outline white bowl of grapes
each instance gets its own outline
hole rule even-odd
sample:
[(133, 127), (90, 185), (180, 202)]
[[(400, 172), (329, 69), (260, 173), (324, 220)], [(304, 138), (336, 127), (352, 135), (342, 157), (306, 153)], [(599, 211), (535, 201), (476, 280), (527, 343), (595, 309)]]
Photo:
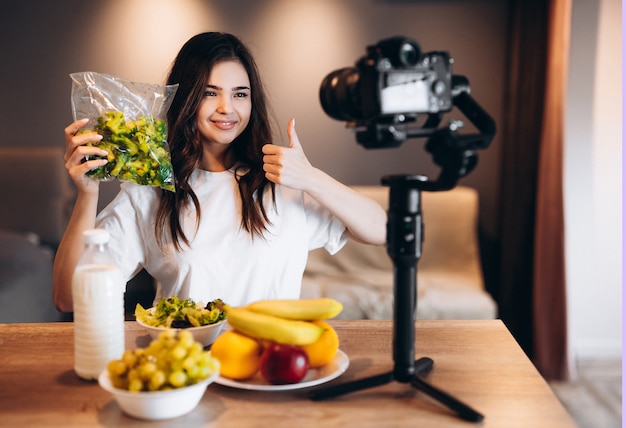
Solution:
[(147, 330), (152, 339), (156, 339), (161, 332), (169, 330), (180, 331), (184, 330), (191, 332), (195, 340), (201, 343), (205, 347), (211, 345), (221, 333), (227, 317), (222, 308), (223, 302), (219, 299), (211, 301), (205, 305), (201, 302), (195, 302), (192, 298), (183, 299), (174, 296), (167, 298), (160, 298), (155, 306), (151, 308), (144, 308), (138, 303), (135, 309), (136, 322)]
[(139, 348), (135, 350), (126, 350), (120, 359), (110, 361), (105, 369), (99, 376), (98, 381), (100, 386), (111, 394), (123, 412), (133, 417), (146, 420), (160, 420), (178, 417), (190, 412), (197, 407), (207, 388), (219, 375), (219, 361), (210, 356), (209, 352), (186, 331), (179, 332), (172, 330), (162, 333), (145, 348)]

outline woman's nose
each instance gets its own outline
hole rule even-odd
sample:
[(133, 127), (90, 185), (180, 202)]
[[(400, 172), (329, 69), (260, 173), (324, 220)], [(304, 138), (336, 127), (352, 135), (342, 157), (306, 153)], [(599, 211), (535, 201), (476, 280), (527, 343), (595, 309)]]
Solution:
[(229, 97), (221, 96), (218, 100), (217, 112), (221, 114), (227, 114), (231, 112), (232, 110), (232, 106), (231, 101)]

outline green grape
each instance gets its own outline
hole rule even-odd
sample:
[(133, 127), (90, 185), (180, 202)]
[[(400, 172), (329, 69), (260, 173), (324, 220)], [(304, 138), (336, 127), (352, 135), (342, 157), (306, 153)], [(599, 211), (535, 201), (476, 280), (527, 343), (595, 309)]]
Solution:
[[(201, 354), (205, 351), (204, 350), (202, 343), (198, 342), (194, 342), (189, 348), (188, 355), (192, 356)], [(210, 354), (206, 353), (204, 354), (208, 355)]]
[(125, 350), (123, 354), (122, 359), (123, 363), (129, 368), (134, 366), (137, 360), (137, 357), (133, 351), (129, 350)]
[(146, 350), (146, 353), (153, 356), (158, 356), (159, 352), (161, 351), (162, 347), (161, 343), (157, 340), (155, 340), (151, 342)]
[(190, 369), (185, 369), (185, 374), (186, 372), (187, 376), (191, 383), (200, 378), (202, 371), (201, 372), (201, 367), (197, 365), (192, 366), (188, 368)]
[(200, 364), (203, 366), (209, 366), (211, 365), (213, 360), (209, 352), (203, 352), (200, 357)]
[(155, 391), (160, 389), (164, 384), (166, 380), (166, 376), (163, 370), (156, 370), (152, 375), (149, 381), (149, 384), (148, 389), (152, 391)]
[(181, 370), (176, 370), (172, 372), (168, 375), (168, 380), (171, 385), (176, 388), (185, 386), (185, 385), (187, 381), (187, 375)]
[(191, 332), (183, 330), (179, 334), (179, 345), (185, 349), (189, 349), (194, 345), (195, 341)]
[(153, 375), (157, 370), (157, 366), (154, 362), (150, 361), (147, 361), (143, 363), (138, 367), (139, 377), (144, 381), (148, 381)]
[(194, 340), (190, 332), (165, 331), (149, 344), (147, 348), (139, 348), (133, 351), (127, 349), (120, 360), (111, 360), (107, 366), (112, 383), (115, 387), (129, 390), (133, 392), (146, 391), (162, 391), (193, 384), (205, 379), (212, 374), (212, 358), (208, 352), (204, 350), (201, 343)]
[(187, 349), (180, 345), (176, 345), (170, 352), (171, 357), (176, 360), (181, 360), (185, 358), (187, 354)]
[(199, 359), (197, 356), (189, 356), (183, 360), (182, 367), (184, 370), (188, 372), (198, 365)]
[(141, 380), (138, 369), (135, 367), (134, 367), (130, 369), (127, 375), (127, 379), (131, 382), (135, 380)]
[(210, 376), (212, 372), (212, 368), (209, 366), (198, 366), (199, 370), (198, 379), (205, 379)]
[(139, 379), (134, 379), (130, 381), (128, 386), (128, 390), (132, 392), (138, 392), (143, 390), (143, 382)]
[(177, 332), (174, 330), (165, 330), (159, 334), (159, 338), (157, 340), (163, 343), (172, 343), (176, 341), (177, 339)]
[(121, 377), (115, 376), (113, 377), (112, 378), (112, 383), (114, 387), (121, 389), (128, 389), (128, 383), (127, 379)]
[(116, 376), (120, 376), (126, 373), (127, 367), (126, 363), (124, 361), (120, 360), (113, 360), (109, 362), (107, 366), (108, 370), (112, 375)]
[(170, 371), (182, 371), (183, 369), (183, 361), (178, 359), (171, 359), (169, 365)]

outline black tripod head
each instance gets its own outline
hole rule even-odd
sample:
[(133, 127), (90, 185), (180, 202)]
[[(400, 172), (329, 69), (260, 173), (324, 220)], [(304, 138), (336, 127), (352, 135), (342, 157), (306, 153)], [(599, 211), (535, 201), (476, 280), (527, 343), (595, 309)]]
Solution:
[[(416, 128), (410, 126), (411, 121), (403, 119), (403, 115), (394, 118), (391, 123), (387, 123), (388, 117), (385, 121), (374, 120), (354, 126), (358, 142), (368, 148), (397, 147), (407, 139), (416, 138), (427, 138), (425, 146), (426, 151), (430, 153), (435, 164), (441, 168), (437, 179), (431, 180), (423, 177), (404, 184), (421, 190), (432, 191), (449, 190), (456, 186), (458, 180), (471, 172), (478, 163), (478, 155), (477, 150), (486, 149), (490, 144), (496, 132), (496, 124), (489, 114), (470, 96), (469, 85), (464, 77), (455, 75), (452, 82), (457, 82), (452, 100), (453, 106), (459, 109), (478, 131), (477, 133), (462, 134), (461, 129), (463, 125), (460, 121), (453, 121), (446, 127), (438, 128), (443, 116), (442, 112), (430, 114), (423, 126)], [(387, 185), (390, 181), (390, 177), (383, 177), (382, 183)]]

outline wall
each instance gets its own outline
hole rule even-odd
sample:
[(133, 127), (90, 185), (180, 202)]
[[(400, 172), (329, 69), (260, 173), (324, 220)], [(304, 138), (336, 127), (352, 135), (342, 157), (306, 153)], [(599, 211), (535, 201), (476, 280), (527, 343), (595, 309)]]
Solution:
[(622, 343), (622, 145), (622, 54), (621, 2), (617, 0), (574, 0), (566, 125), (565, 188), (568, 299), (570, 340), (573, 353), (578, 358), (620, 356)]
[[(353, 64), (365, 52), (365, 46), (382, 38), (400, 34), (416, 38), (424, 51), (448, 50), (455, 60), (454, 72), (470, 78), (474, 97), (498, 121), (501, 109), (504, 61), (506, 3), (486, 0), (407, 1), (393, 0), (270, 0), (251, 2), (244, 0), (153, 0), (107, 1), (57, 0), (50, 2), (27, 0), (11, 3), (0, 19), (0, 48), (5, 66), (0, 68), (0, 81), (6, 83), (0, 107), (1, 144), (12, 145), (46, 144), (63, 145), (62, 129), (71, 122), (69, 98), (71, 86), (68, 73), (89, 70), (109, 73), (140, 81), (162, 83), (178, 49), (192, 34), (212, 30), (232, 32), (249, 44), (262, 70), (282, 134), (289, 118), (296, 117), (298, 133), (311, 162), (347, 184), (376, 184), (385, 174), (414, 173), (433, 174), (437, 172), (423, 146), (423, 140), (410, 140), (398, 149), (364, 150), (342, 123), (332, 120), (323, 113), (318, 98), (319, 84), (329, 72)], [(497, 222), (493, 211), (497, 205), (499, 142), (497, 138), (489, 149), (481, 153), (480, 167), (463, 182), (481, 191), (482, 225), (492, 237), (497, 231)], [(117, 184), (104, 185), (101, 207), (117, 192)]]

